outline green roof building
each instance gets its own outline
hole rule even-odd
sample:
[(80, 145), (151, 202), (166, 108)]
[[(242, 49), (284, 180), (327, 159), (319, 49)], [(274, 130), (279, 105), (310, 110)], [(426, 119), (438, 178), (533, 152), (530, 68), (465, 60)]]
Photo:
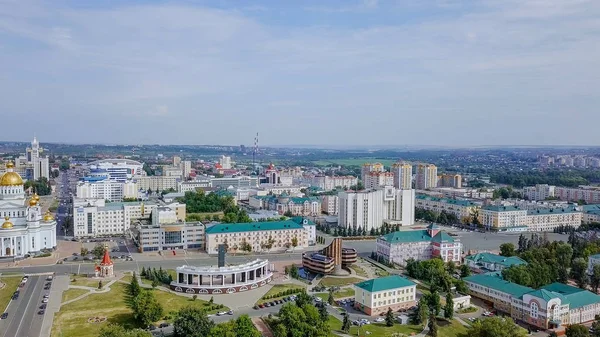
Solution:
[(389, 308), (395, 311), (403, 309), (408, 309), (416, 304), (416, 284), (409, 280), (398, 275), (393, 275), (385, 277), (372, 279), (355, 284), (355, 302), (354, 307), (358, 310), (360, 310), (367, 314), (372, 316), (387, 312)]
[(516, 256), (510, 257), (506, 257), (486, 252), (481, 252), (483, 253), (479, 253), (465, 257), (465, 263), (471, 268), (480, 270), (484, 272), (495, 271), (501, 271), (504, 269), (514, 265), (520, 265), (527, 264), (527, 262)]

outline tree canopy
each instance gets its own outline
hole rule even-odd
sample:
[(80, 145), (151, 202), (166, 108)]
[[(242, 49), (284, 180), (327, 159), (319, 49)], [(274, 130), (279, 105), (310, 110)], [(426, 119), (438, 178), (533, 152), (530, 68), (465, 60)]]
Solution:
[(458, 337), (523, 337), (527, 336), (527, 331), (515, 324), (511, 318), (490, 317), (483, 320), (476, 320), (466, 332), (458, 335)]

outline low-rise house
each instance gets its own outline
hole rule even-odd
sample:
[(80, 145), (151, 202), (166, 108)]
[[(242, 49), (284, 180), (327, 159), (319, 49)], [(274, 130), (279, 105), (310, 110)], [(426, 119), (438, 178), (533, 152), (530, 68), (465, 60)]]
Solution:
[(363, 312), (368, 315), (372, 316), (387, 312), (389, 308), (395, 311), (402, 309), (408, 309), (416, 304), (416, 284), (407, 279), (397, 275), (393, 275), (385, 277), (373, 279), (361, 282), (354, 285), (355, 289), (355, 299), (354, 308)]

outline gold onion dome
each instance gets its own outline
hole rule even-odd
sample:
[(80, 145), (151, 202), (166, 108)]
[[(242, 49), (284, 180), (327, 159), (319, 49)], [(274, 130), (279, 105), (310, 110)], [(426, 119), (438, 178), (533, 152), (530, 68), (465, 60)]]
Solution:
[(36, 200), (37, 201), (41, 200), (40, 199), (39, 195), (36, 193), (35, 192), (32, 198)]
[(29, 206), (32, 207), (37, 205), (37, 201), (33, 196), (29, 201)]
[(0, 186), (14, 186), (23, 185), (23, 181), (20, 175), (17, 173), (13, 171), (14, 165), (13, 163), (9, 161), (6, 165), (7, 172), (3, 174), (0, 178)]
[(52, 215), (48, 210), (43, 217), (43, 220), (47, 222), (53, 221), (54, 219)]
[(7, 216), (5, 217), (5, 221), (2, 225), (2, 228), (5, 229), (9, 229), (13, 228), (13, 223), (8, 220), (11, 219)]

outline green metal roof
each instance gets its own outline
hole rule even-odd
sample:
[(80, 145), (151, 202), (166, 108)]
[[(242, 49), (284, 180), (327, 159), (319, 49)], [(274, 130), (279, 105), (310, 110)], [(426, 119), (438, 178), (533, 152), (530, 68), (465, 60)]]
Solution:
[(289, 220), (291, 220), (298, 224), (302, 225), (303, 221), (306, 220), (308, 221), (308, 225), (316, 225), (315, 223), (308, 218), (305, 218), (301, 216), (296, 216), (298, 217), (293, 217)]
[(478, 206), (478, 205), (470, 201), (466, 200), (461, 200), (446, 198), (434, 197), (426, 195), (418, 195), (417, 194), (416, 199), (421, 200), (428, 200), (447, 203), (447, 204), (451, 205), (470, 206)]
[(415, 286), (416, 284), (409, 280), (403, 277), (396, 275), (392, 275), (385, 277), (373, 279), (354, 284), (356, 286), (370, 292), (377, 292), (382, 291), (411, 286)]
[(454, 242), (455, 240), (445, 232), (441, 231), (436, 234), (434, 238), (430, 236), (427, 230), (412, 230), (410, 231), (398, 231), (390, 233), (381, 237), (381, 239), (391, 243), (402, 243), (430, 241), (437, 242)]
[(534, 291), (527, 294), (528, 295), (543, 299), (543, 300), (547, 302), (555, 298), (560, 298), (561, 302), (561, 304), (567, 304), (569, 303), (567, 299), (562, 295), (558, 293), (552, 292), (545, 289), (541, 289)]
[(527, 262), (516, 256), (510, 257), (506, 257), (486, 252), (481, 252), (483, 253), (479, 253), (465, 257), (465, 259), (472, 261), (476, 263), (491, 263), (501, 265), (507, 267), (511, 267), (509, 266), (516, 265), (527, 264)]
[(551, 214), (575, 213), (580, 211), (577, 210), (573, 207), (570, 208), (562, 208), (544, 209), (528, 210), (527, 213), (529, 215), (535, 215), (540, 214), (538, 215)]
[(485, 210), (497, 212), (512, 211), (527, 211), (524, 209), (522, 209), (516, 206), (486, 206), (482, 208)]
[(590, 291), (575, 287), (560, 283), (552, 283), (541, 288), (561, 295), (567, 300), (562, 303), (569, 303), (569, 310), (574, 309), (598, 303), (600, 302), (600, 296), (591, 292)]
[(583, 211), (586, 212), (595, 212), (600, 211), (600, 204), (591, 204), (589, 205), (585, 205), (581, 206)]
[(224, 223), (215, 225), (210, 227), (206, 229), (206, 234), (234, 233), (235, 232), (262, 231), (274, 230), (295, 229), (303, 229), (303, 226), (298, 224), (291, 220), (286, 220), (284, 221), (263, 222), (241, 223)]
[(495, 290), (507, 293), (516, 298), (521, 298), (525, 294), (532, 292), (535, 289), (528, 287), (519, 285), (515, 283), (509, 282), (504, 280), (500, 277), (484, 274), (479, 274), (463, 278), (464, 282), (469, 282), (481, 285), (485, 287), (491, 288)]

